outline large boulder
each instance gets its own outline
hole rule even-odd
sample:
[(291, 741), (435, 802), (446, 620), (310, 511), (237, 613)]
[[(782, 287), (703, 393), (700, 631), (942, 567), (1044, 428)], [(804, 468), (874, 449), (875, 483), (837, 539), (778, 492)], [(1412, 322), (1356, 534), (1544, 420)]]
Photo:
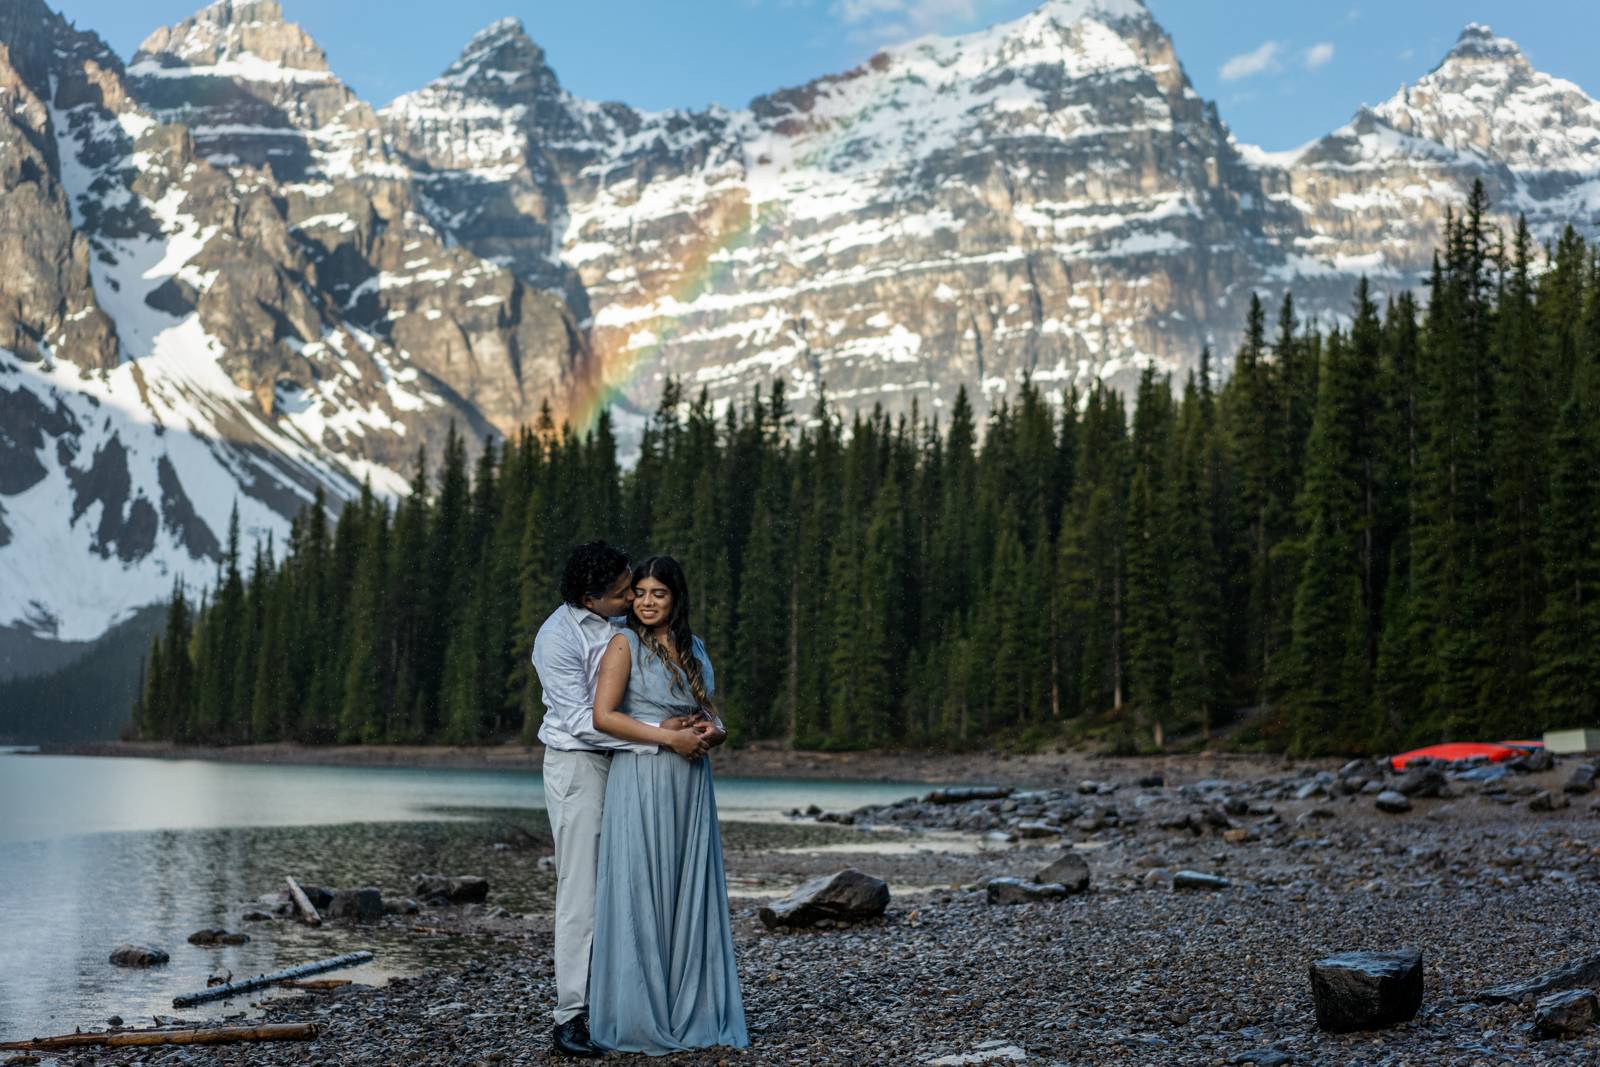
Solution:
[(758, 915), (767, 928), (811, 926), (821, 920), (853, 922), (882, 916), (889, 902), (890, 893), (886, 882), (853, 869), (846, 869), (833, 874), (810, 879), (789, 895), (761, 908)]
[(163, 950), (145, 945), (125, 944), (113, 949), (108, 961), (117, 966), (135, 968), (142, 968), (166, 964), (170, 959), (169, 954)]
[(1314, 961), (1310, 967), (1310, 978), (1318, 1027), (1333, 1032), (1377, 1029), (1412, 1019), (1420, 1008), (1423, 990), (1422, 957), (1419, 950), (1403, 950), (1389, 953), (1355, 952), (1339, 954)]
[(381, 918), (385, 912), (381, 891), (374, 887), (338, 889), (324, 913), (326, 918), (359, 922), (374, 922)]
[(994, 905), (1012, 905), (1060, 899), (1069, 895), (1067, 888), (1059, 883), (1035, 883), (1012, 877), (998, 877), (989, 880), (986, 886), (986, 898), (988, 903)]
[(1035, 874), (1033, 881), (1039, 884), (1060, 884), (1071, 894), (1086, 892), (1090, 883), (1090, 871), (1087, 861), (1076, 852), (1067, 851)]
[(1566, 1037), (1575, 1036), (1593, 1028), (1600, 1019), (1600, 1004), (1593, 989), (1583, 988), (1553, 993), (1539, 999), (1535, 1004), (1534, 1025), (1541, 1035), (1549, 1037)]

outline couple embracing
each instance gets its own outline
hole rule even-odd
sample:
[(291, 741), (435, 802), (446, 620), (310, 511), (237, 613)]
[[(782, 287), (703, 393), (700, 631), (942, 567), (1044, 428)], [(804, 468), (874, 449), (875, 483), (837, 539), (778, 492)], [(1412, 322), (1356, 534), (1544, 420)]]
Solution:
[(545, 746), (543, 778), (556, 855), (554, 1048), (571, 1056), (599, 1056), (607, 1049), (658, 1054), (714, 1045), (745, 1047), (749, 1044), (735, 964), (719, 830), (707, 751), (727, 738), (715, 708), (715, 675), (704, 645), (689, 629), (690, 594), (681, 566), (670, 557), (656, 555), (635, 566), (612, 545), (594, 541), (571, 551), (560, 584), (564, 603), (541, 625), (532, 652), (547, 709), (538, 736)]

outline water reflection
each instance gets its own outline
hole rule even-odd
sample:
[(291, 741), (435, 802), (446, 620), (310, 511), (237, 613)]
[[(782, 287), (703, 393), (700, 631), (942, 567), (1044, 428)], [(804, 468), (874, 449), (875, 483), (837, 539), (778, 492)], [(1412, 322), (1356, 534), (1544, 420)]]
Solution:
[[(417, 873), (479, 874), (491, 881), (490, 903), (520, 914), (547, 912), (553, 897), (553, 871), (538, 862), (548, 830), (539, 776), (524, 772), (429, 771), (382, 768), (250, 766), (221, 763), (0, 755), (0, 938), (9, 950), (0, 974), (0, 1040), (99, 1024), (115, 1012), (133, 1026), (173, 1012), (171, 997), (203, 988), (212, 973), (240, 978), (365, 947), (378, 954), (373, 962), (335, 975), (377, 983), (473, 952), (470, 939), (417, 937), (401, 922), (388, 927), (304, 927), (290, 921), (244, 922), (241, 915), (292, 875), (303, 882), (334, 887), (376, 885), (392, 896), (406, 896)], [(814, 801), (837, 809), (909, 795), (917, 785), (791, 782), (727, 779), (717, 785), (730, 850), (781, 848), (831, 829), (737, 824), (740, 814), (761, 815)], [(151, 944), (172, 954), (168, 966), (142, 971), (111, 967), (107, 958), (116, 944)], [(250, 944), (207, 948), (186, 944), (189, 933), (217, 925), (251, 934)], [(186, 1019), (240, 1012), (261, 993), (241, 1001), (185, 1009)]]

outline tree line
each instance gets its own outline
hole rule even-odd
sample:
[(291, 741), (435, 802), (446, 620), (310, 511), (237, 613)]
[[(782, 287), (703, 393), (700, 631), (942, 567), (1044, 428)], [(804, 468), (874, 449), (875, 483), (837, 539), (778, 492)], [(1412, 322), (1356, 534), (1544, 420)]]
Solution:
[(722, 413), (668, 381), (631, 470), (622, 471), (609, 418), (582, 436), (544, 417), (509, 440), (488, 442), (473, 463), (454, 432), (437, 467), (419, 454), (410, 493), (392, 506), (365, 491), (331, 518), (321, 498), (294, 521), (287, 545), (256, 544), (247, 560), (234, 523), (214, 586), (199, 596), (177, 587), (147, 662), (134, 725), (142, 736), (205, 742), (469, 742), (534, 734), (543, 708), (528, 653), (570, 545), (596, 537), (681, 559), (693, 585), (695, 630), (708, 640), (733, 737), (829, 748), (1037, 741), (1089, 730), (1127, 751), (1205, 735), (1247, 710), (1258, 742), (1298, 753), (1377, 751), (1444, 738), (1498, 738), (1595, 721), (1600, 686), (1600, 272), (1596, 250), (1570, 229), (1552, 246), (1536, 249), (1524, 224), (1502, 237), (1480, 187), (1448, 225), (1421, 305), (1407, 292), (1379, 307), (1362, 281), (1347, 320), (1327, 329), (1302, 324), (1285, 296), (1272, 330), (1256, 298), (1227, 384), (1216, 387), (1210, 353), (1179, 383), (1146, 368), (1131, 402), (1100, 383), (1056, 406), (1034, 382), (994, 409), (981, 434), (965, 391), (946, 413), (841, 415), (823, 398), (799, 418), (779, 382)]

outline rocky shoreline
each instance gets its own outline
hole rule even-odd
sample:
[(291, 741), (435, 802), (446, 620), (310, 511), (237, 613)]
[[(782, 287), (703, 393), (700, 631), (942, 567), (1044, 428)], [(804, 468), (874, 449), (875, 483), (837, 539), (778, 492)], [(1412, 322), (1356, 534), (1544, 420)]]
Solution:
[[(1600, 933), (1590, 920), (1600, 902), (1600, 812), (1572, 762), (1457, 775), (1426, 767), (1398, 776), (1372, 763), (1285, 766), (1283, 762), (1183, 759), (1096, 763), (1097, 776), (1037, 789), (995, 788), (982, 798), (948, 790), (915, 801), (799, 820), (829, 832), (799, 845), (729, 849), (736, 944), (753, 1046), (745, 1051), (714, 1049), (672, 1057), (679, 1063), (1400, 1064), (1592, 1063), (1600, 1052), (1598, 1032), (1547, 1040), (1535, 1029), (1532, 996), (1489, 1003), (1484, 991), (1600, 952)], [(325, 1028), (314, 1042), (86, 1053), (43, 1062), (111, 1064), (528, 1064), (548, 1061), (549, 919), (495, 912), (493, 891), (485, 903), (425, 909), (423, 917), (385, 917), (463, 941), (467, 963), (370, 988), (351, 987), (264, 1002), (266, 1021), (315, 1021)], [(1311, 962), (1334, 953), (1400, 948), (1421, 952), (1424, 992), (1417, 1017), (1384, 1030), (1333, 1035), (1317, 1028), (1307, 972)], [(768, 929), (757, 917), (762, 905), (813, 875), (854, 866), (888, 881), (893, 896), (880, 919), (830, 928)], [(1088, 884), (1037, 899), (990, 891), (997, 877), (1032, 885), (1046, 870), (1073, 871), (1085, 864)], [(1376, 801), (1390, 791), (1406, 798), (1410, 810), (1390, 815)]]

